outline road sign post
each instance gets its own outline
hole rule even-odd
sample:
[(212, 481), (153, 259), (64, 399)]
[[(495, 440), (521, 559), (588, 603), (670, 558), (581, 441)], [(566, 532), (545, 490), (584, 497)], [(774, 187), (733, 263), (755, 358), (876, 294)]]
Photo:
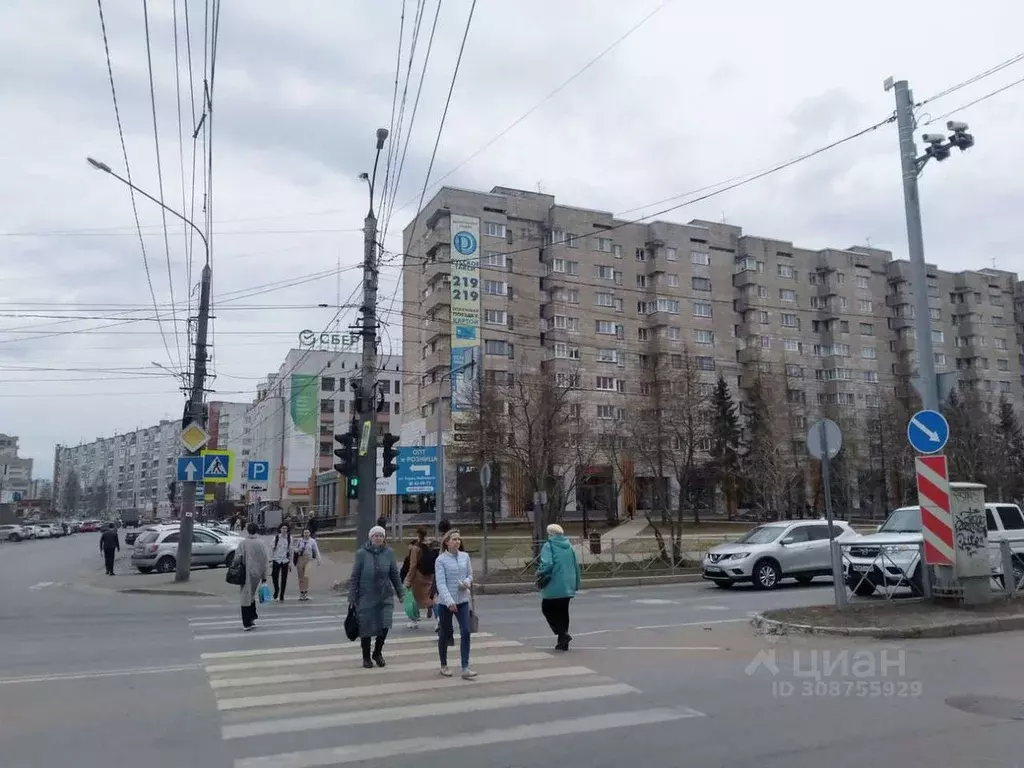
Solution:
[(953, 566), (955, 562), (950, 490), (947, 461), (945, 455), (917, 457), (915, 464), (922, 529), (924, 540), (923, 556), (925, 565)]
[(261, 459), (250, 459), (248, 463), (247, 472), (247, 480), (251, 482), (260, 483), (269, 482), (269, 462)]
[(436, 492), (438, 473), (438, 452), (436, 446), (405, 446), (398, 449), (396, 479), (396, 494), (403, 495), (432, 494)]
[(226, 484), (231, 481), (233, 472), (233, 452), (226, 450), (204, 450), (201, 455), (203, 470), (203, 478), (205, 483)]
[(837, 456), (842, 446), (842, 434), (838, 425), (830, 419), (819, 419), (810, 427), (807, 437), (807, 446), (811, 455), (820, 460), (824, 501), (828, 526), (835, 604), (838, 610), (843, 610), (846, 606), (846, 589), (843, 576), (842, 557), (841, 549), (835, 539), (835, 530), (831, 496), (830, 477), (830, 460)]
[(489, 568), (488, 513), (488, 493), (491, 480), (492, 472), (490, 463), (484, 463), (481, 467), (479, 472), (482, 498), (482, 517), (483, 547), (482, 554), (483, 572), (486, 578)]

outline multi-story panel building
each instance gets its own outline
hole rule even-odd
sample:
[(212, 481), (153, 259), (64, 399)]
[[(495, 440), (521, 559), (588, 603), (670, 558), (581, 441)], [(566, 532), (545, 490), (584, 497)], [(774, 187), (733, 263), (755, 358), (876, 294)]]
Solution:
[(33, 460), (29, 458), (23, 458), (18, 456), (18, 437), (4, 434), (0, 434), (0, 503), (8, 503), (22, 499), (31, 498), (32, 474)]
[[(655, 354), (676, 369), (689, 355), (707, 392), (721, 374), (741, 401), (753, 383), (769, 373), (784, 391), (793, 454), (805, 455), (806, 426), (817, 417), (829, 416), (851, 431), (876, 421), (884, 397), (903, 390), (914, 368), (913, 308), (906, 261), (893, 261), (890, 252), (868, 247), (805, 249), (786, 241), (746, 235), (740, 227), (708, 221), (635, 223), (616, 219), (610, 213), (561, 205), (550, 195), (496, 187), (488, 193), (444, 187), (405, 229), (403, 357), (409, 362), (405, 377), (406, 424), (425, 444), (437, 440), (438, 408), (445, 442), (450, 440), (451, 302), (451, 216), (479, 219), (481, 296), (479, 337), (485, 381), (504, 382), (519, 372), (579, 377), (582, 415), (595, 423), (622, 418), (630, 404), (646, 394), (645, 375)], [(1015, 354), (1014, 296), (1024, 309), (1024, 289), (1012, 274), (995, 270), (949, 273), (928, 266), (932, 332), (938, 371), (960, 371), (961, 387), (977, 382), (981, 395), (1008, 394), (1018, 406), (1023, 402), (1021, 361)], [(507, 481), (503, 489), (502, 513), (519, 515), (528, 504)], [(446, 514), (459, 513), (453, 461), (446, 463)]]

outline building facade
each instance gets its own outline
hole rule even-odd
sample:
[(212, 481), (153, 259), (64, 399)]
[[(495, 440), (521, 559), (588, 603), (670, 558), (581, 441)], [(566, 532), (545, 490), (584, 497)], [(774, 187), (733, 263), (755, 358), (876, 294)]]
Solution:
[(33, 460), (29, 458), (23, 458), (18, 456), (18, 437), (4, 434), (0, 434), (0, 503), (9, 503), (32, 497), (32, 474)]
[[(794, 451), (805, 456), (806, 428), (816, 418), (826, 415), (852, 431), (859, 421), (874, 419), (885, 395), (904, 390), (916, 366), (912, 295), (907, 261), (893, 261), (891, 252), (867, 247), (807, 249), (787, 241), (748, 235), (739, 226), (707, 221), (634, 223), (613, 218), (612, 213), (561, 205), (550, 195), (498, 187), (488, 193), (444, 187), (405, 229), (403, 355), (407, 365), (404, 402), (406, 422), (426, 424), (421, 440), (434, 442), (439, 410), (445, 445), (452, 445), (451, 393), (453, 306), (463, 311), (455, 282), (464, 281), (464, 258), (451, 221), (473, 228), (478, 241), (479, 318), (477, 343), (485, 382), (508, 383), (518, 375), (542, 373), (558, 380), (579, 382), (581, 416), (594, 425), (623, 419), (631, 402), (647, 394), (645, 379), (652, 355), (676, 368), (692, 360), (706, 393), (722, 375), (741, 405), (749, 389), (769, 374), (782, 385)], [(1002, 394), (1019, 407), (1024, 398), (1014, 302), (1023, 303), (1016, 274), (995, 270), (950, 273), (928, 265), (928, 289), (937, 371), (959, 371), (959, 387), (973, 386), (991, 408)], [(502, 513), (519, 516), (531, 503), (521, 491), (522, 479), (502, 479)], [(459, 513), (458, 468), (450, 457), (446, 462), (446, 514)], [(621, 496), (614, 503), (621, 509), (638, 501)]]

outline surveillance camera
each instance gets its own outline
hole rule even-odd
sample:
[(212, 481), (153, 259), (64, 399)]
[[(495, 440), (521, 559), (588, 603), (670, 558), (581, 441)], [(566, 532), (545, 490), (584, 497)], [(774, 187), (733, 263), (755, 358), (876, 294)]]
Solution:
[(963, 122), (950, 120), (946, 124), (948, 130), (958, 132), (967, 131), (969, 127), (967, 123)]
[(927, 133), (922, 136), (923, 141), (930, 144), (940, 144), (945, 142), (946, 138), (943, 134), (933, 134)]

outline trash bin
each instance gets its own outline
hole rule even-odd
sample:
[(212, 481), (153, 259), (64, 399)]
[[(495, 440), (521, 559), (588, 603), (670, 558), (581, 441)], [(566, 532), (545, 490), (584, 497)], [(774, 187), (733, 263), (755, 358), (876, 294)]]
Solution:
[(600, 534), (596, 532), (589, 533), (589, 542), (591, 554), (600, 555), (602, 550), (601, 545), (601, 538)]

